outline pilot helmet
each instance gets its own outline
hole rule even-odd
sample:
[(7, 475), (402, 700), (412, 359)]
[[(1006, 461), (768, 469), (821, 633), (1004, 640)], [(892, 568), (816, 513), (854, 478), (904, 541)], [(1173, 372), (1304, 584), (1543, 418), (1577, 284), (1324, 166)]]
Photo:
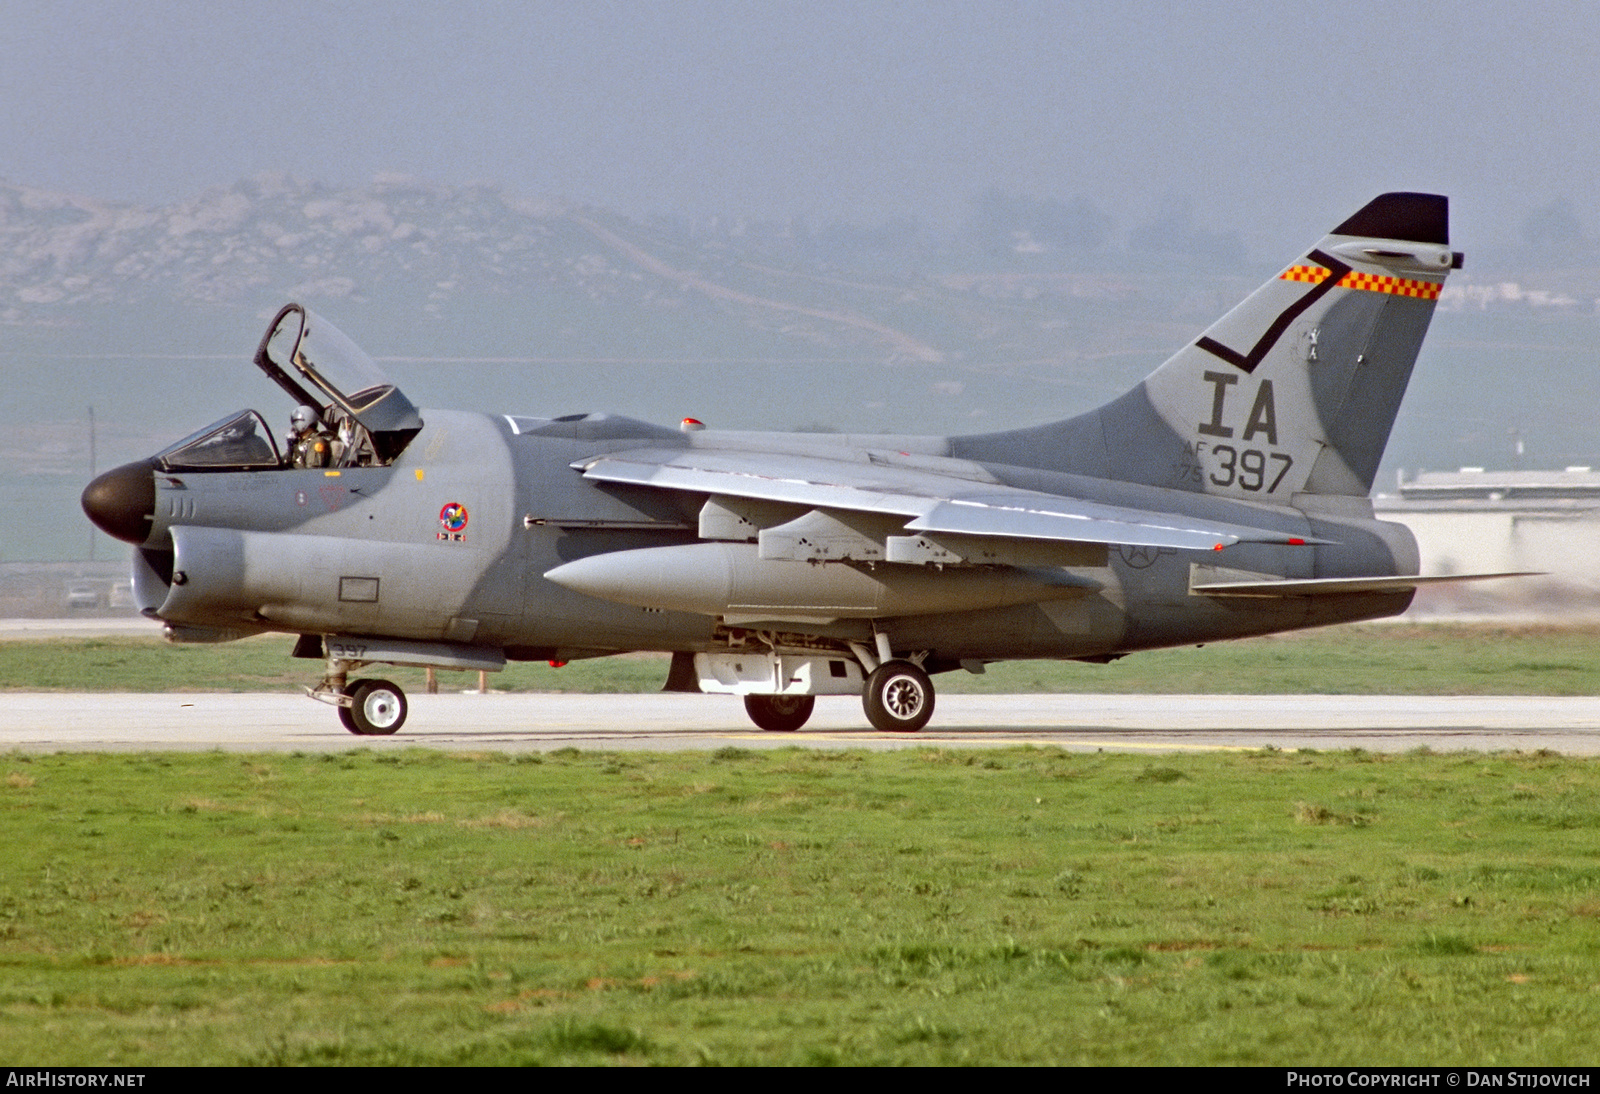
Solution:
[(291, 426), (296, 433), (302, 432), (316, 424), (319, 418), (317, 411), (313, 407), (306, 405), (300, 405), (293, 410), (290, 417)]

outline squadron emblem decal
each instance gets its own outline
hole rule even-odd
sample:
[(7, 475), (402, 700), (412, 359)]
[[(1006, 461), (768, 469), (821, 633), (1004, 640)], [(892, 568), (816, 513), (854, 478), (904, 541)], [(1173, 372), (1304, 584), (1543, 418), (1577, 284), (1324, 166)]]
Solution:
[(465, 542), (465, 530), (470, 516), (465, 506), (457, 502), (449, 502), (442, 507), (439, 514), (439, 522), (443, 530), (437, 533), (436, 539), (440, 541)]

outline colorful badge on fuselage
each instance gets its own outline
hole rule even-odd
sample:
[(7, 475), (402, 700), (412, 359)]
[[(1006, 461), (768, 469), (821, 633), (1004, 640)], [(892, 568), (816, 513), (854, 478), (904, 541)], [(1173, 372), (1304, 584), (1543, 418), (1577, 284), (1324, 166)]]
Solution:
[(442, 529), (436, 537), (439, 541), (465, 542), (465, 531), (469, 518), (468, 510), (459, 502), (451, 502), (444, 505), (439, 512), (439, 522)]

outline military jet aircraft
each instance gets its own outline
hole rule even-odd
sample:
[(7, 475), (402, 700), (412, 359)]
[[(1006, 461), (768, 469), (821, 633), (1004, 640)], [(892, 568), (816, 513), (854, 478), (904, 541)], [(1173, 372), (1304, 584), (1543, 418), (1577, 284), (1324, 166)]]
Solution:
[(417, 409), (355, 344), (323, 318), (291, 303), (272, 320), (254, 361), (296, 404), (298, 431), (281, 450), (265, 418), (247, 409), (89, 484), (82, 505), (97, 526), (132, 544), (135, 601), (176, 642), (217, 642), (270, 631), (300, 635), (294, 654), (327, 663), (310, 696), (333, 705), (351, 733), (392, 734), (406, 721), (407, 699), (393, 682), (350, 675), (374, 662), (498, 671), (509, 661), (578, 659), (638, 650), (671, 652), (668, 688), (740, 695), (758, 727), (785, 732), (805, 724), (817, 695), (860, 694), (868, 721), (880, 731), (918, 731), (934, 711), (932, 675), (1007, 659), (1050, 658), (1103, 663), (1132, 652), (1398, 614), (1426, 579), (1408, 529), (1376, 519), (1367, 496), (1442, 285), (1462, 257), (1449, 247), (1445, 197), (1391, 192), (1368, 203), (1125, 395), (1067, 421), (964, 437), (807, 435), (668, 428), (601, 412), (552, 418)]

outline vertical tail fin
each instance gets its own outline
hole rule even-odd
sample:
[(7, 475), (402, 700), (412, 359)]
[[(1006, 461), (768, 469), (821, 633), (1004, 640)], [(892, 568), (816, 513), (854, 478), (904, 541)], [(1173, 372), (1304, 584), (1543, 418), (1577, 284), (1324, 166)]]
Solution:
[(1433, 195), (1389, 192), (1373, 200), (1208, 329), (1132, 391), (1088, 415), (1036, 429), (958, 439), (956, 454), (1230, 496), (1285, 502), (1302, 493), (1366, 496), (1369, 491), (1442, 285), (1461, 257), (1448, 248), (1448, 199)]

